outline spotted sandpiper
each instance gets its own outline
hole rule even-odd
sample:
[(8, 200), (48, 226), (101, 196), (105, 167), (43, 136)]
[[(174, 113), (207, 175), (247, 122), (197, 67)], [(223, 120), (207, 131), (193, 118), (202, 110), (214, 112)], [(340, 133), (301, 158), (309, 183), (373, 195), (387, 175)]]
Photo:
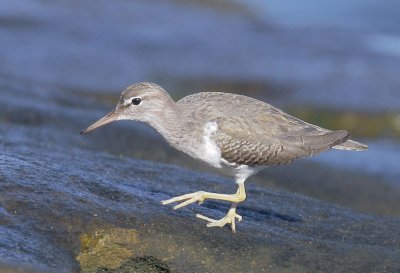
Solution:
[(220, 200), (230, 202), (232, 206), (223, 218), (217, 220), (198, 214), (196, 216), (207, 221), (207, 227), (215, 226), (222, 227), (227, 224), (231, 224), (231, 229), (235, 233), (235, 220), (241, 221), (242, 217), (236, 213), (236, 205), (246, 199), (244, 183), (247, 178), (268, 166), (286, 164), (298, 158), (312, 156), (331, 148), (344, 150), (359, 151), (366, 150), (368, 146), (349, 139), (349, 134), (346, 130), (331, 131), (298, 119), (269, 104), (246, 96), (228, 93), (212, 92), (203, 92), (187, 96), (176, 102), (169, 95), (166, 91), (157, 84), (146, 82), (131, 85), (123, 91), (114, 110), (82, 131), (81, 134), (87, 133), (99, 127), (116, 120), (132, 120), (147, 123), (162, 135), (171, 146), (187, 154), (216, 168), (221, 169), (233, 176), (238, 186), (236, 194), (221, 194), (202, 191), (187, 194), (162, 201), (163, 205), (177, 203), (173, 208), (178, 209), (195, 202), (201, 203), (208, 199)]

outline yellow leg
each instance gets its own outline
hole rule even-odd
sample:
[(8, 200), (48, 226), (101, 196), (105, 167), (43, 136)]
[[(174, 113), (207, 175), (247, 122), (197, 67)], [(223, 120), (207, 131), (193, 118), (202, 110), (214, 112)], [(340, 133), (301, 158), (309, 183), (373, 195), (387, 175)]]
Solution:
[(177, 202), (182, 202), (179, 204), (174, 206), (173, 209), (178, 209), (185, 206), (195, 202), (202, 203), (207, 199), (221, 200), (231, 202), (232, 205), (226, 216), (218, 220), (215, 220), (199, 214), (196, 215), (196, 217), (210, 222), (206, 225), (209, 227), (216, 226), (222, 227), (226, 224), (231, 224), (232, 231), (235, 233), (235, 221), (237, 218), (240, 222), (242, 219), (242, 217), (236, 213), (236, 207), (238, 203), (244, 201), (246, 196), (244, 184), (245, 183), (241, 182), (237, 184), (239, 185), (237, 192), (234, 194), (220, 194), (201, 191), (180, 196), (172, 198), (168, 200), (162, 201), (163, 206), (164, 205)]

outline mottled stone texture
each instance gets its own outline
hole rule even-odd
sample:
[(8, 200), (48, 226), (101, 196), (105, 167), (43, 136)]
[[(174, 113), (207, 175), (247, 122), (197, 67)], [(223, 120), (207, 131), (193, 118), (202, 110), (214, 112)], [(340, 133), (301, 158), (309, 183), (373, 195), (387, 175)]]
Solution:
[[(93, 134), (90, 140), (79, 135), (79, 130), (98, 114), (63, 106), (49, 99), (45, 102), (36, 99), (32, 91), (30, 100), (24, 100), (24, 106), (12, 105), (11, 90), (3, 87), (4, 98), (1, 102), (0, 143), (0, 256), (6, 263), (23, 264), (36, 268), (47, 268), (51, 272), (108, 272), (126, 272), (138, 266), (157, 272), (245, 272), (392, 272), (400, 269), (400, 220), (396, 218), (373, 216), (293, 193), (266, 187), (258, 176), (256, 183), (248, 182), (248, 199), (237, 210), (245, 220), (237, 225), (237, 234), (232, 234), (228, 228), (206, 228), (204, 222), (194, 217), (196, 212), (215, 218), (222, 217), (229, 204), (206, 201), (202, 206), (196, 205), (177, 211), (161, 205), (160, 201), (169, 197), (198, 190), (218, 192), (235, 192), (235, 186), (231, 179), (191, 171), (178, 167), (117, 155), (127, 147), (122, 138), (129, 138), (149, 152), (163, 151), (163, 146), (154, 145), (152, 139), (140, 137), (145, 133), (115, 126)], [(297, 175), (309, 173), (314, 167), (302, 170), (296, 169)], [(69, 104), (78, 105), (77, 99), (72, 96)], [(289, 178), (275, 173), (274, 179)], [(336, 177), (326, 176), (327, 184)], [(122, 141), (113, 142), (113, 135)], [(40, 103), (45, 103), (43, 110)]]

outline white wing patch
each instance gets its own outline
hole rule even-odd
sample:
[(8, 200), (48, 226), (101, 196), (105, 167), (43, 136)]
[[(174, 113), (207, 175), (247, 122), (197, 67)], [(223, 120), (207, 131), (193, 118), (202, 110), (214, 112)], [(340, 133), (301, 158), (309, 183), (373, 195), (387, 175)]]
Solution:
[(204, 127), (203, 144), (203, 160), (210, 164), (211, 165), (217, 168), (221, 168), (220, 160), (221, 158), (221, 151), (212, 138), (212, 135), (218, 130), (218, 126), (216, 122), (207, 122)]

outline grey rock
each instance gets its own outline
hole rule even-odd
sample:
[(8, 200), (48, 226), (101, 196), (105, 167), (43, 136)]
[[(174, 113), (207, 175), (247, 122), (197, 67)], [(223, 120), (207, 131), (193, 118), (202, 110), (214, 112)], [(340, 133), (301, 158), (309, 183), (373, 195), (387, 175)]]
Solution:
[[(165, 263), (172, 272), (392, 272), (400, 269), (400, 218), (370, 215), (287, 191), (269, 188), (261, 183), (248, 183), (248, 201), (237, 209), (246, 221), (238, 224), (236, 236), (227, 229), (210, 229), (194, 217), (195, 212), (218, 218), (227, 210), (228, 204), (210, 202), (175, 211), (161, 205), (160, 201), (169, 197), (201, 189), (217, 192), (234, 192), (235, 186), (230, 179), (189, 170), (171, 165), (151, 162), (113, 154), (124, 147), (117, 143), (113, 149), (108, 146), (114, 135), (119, 135), (120, 139), (129, 138), (131, 143), (137, 139), (130, 129), (119, 127), (112, 127), (99, 143), (94, 143), (79, 136), (79, 129), (97, 114), (72, 107), (64, 107), (49, 99), (36, 99), (33, 92), (25, 95), (29, 98), (19, 105), (13, 100), (15, 96), (10, 88), (2, 88), (0, 135), (0, 254), (3, 259), (11, 263), (21, 263), (44, 267), (57, 272), (76, 272), (85, 267), (80, 258), (84, 254), (95, 254), (105, 250), (93, 246), (116, 246), (107, 249), (111, 254), (124, 253), (119, 264), (110, 269), (118, 268), (133, 258), (153, 257)], [(99, 258), (98, 267), (87, 267), (90, 273), (103, 267)], [(69, 96), (74, 105), (82, 103), (80, 99)], [(107, 260), (116, 260), (112, 255)], [(93, 238), (88, 242), (82, 238)]]

